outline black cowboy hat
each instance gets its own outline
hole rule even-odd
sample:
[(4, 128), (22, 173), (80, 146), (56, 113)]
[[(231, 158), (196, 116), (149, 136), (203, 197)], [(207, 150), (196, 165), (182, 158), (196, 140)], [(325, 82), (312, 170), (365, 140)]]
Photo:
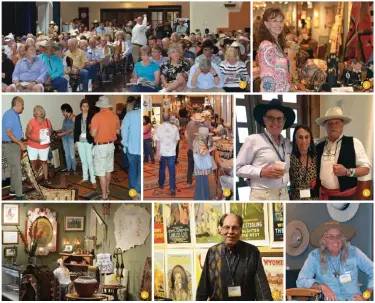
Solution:
[(291, 108), (283, 106), (281, 101), (277, 99), (273, 99), (267, 104), (259, 104), (255, 106), (253, 114), (254, 118), (261, 126), (265, 127), (264, 121), (263, 118), (268, 110), (276, 109), (277, 110), (281, 111), (284, 115), (286, 120), (284, 124), (284, 129), (290, 128), (293, 124), (295, 120), (295, 115), (294, 111)]

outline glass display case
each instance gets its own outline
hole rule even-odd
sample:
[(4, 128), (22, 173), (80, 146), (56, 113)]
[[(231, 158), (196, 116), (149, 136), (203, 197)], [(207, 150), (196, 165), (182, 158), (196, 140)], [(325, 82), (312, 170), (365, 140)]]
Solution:
[(24, 266), (10, 265), (3, 265), (2, 268), (2, 300), (5, 301), (3, 300), (19, 301), (19, 290), (20, 284), (22, 277), (23, 271), (25, 270)]

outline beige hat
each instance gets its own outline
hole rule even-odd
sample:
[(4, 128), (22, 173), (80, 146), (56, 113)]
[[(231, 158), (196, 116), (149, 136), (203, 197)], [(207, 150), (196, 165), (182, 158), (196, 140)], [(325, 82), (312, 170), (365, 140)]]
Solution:
[(213, 134), (214, 133), (210, 133), (208, 128), (206, 127), (199, 127), (198, 133), (194, 133), (194, 135), (199, 136), (212, 136)]
[(309, 244), (309, 232), (307, 227), (301, 220), (295, 220), (288, 223), (286, 227), (286, 253), (292, 256), (297, 256), (301, 254), (305, 251)]
[(200, 113), (194, 113), (192, 117), (191, 118), (192, 121), (199, 122), (204, 122), (205, 120)]
[(319, 226), (312, 231), (310, 235), (310, 244), (315, 247), (320, 247), (320, 241), (322, 237), (325, 232), (331, 229), (340, 229), (344, 235), (347, 241), (349, 241), (355, 237), (356, 233), (355, 229), (352, 227), (348, 225), (343, 225), (336, 221), (329, 221)]
[(350, 116), (344, 115), (342, 109), (339, 107), (332, 107), (334, 108), (329, 108), (326, 113), (325, 116), (317, 119), (316, 122), (319, 126), (324, 126), (326, 121), (334, 119), (339, 119), (343, 120), (344, 124), (345, 125), (351, 122), (352, 120), (352, 118)]
[(50, 21), (49, 25), (55, 25), (56, 23), (54, 21)]
[(109, 108), (113, 107), (109, 104), (109, 100), (108, 97), (104, 96), (101, 96), (97, 102), (96, 102), (95, 106), (101, 108)]

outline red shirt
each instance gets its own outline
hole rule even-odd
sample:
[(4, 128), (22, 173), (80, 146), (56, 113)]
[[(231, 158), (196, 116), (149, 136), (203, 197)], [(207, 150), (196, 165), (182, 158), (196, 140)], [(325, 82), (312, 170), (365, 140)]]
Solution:
[[(48, 129), (51, 128), (51, 124), (49, 120), (47, 119), (43, 119), (45, 120), (41, 123), (40, 124), (36, 118), (33, 119), (28, 122), (28, 126), (30, 125), (32, 128), (32, 130), (30, 134), (33, 139), (38, 140), (40, 137), (40, 130), (44, 129)], [(41, 144), (31, 140), (28, 140), (28, 145), (31, 147), (39, 149), (45, 149), (49, 147), (49, 144), (41, 145)], [(50, 134), (49, 134), (50, 136), (52, 135)]]

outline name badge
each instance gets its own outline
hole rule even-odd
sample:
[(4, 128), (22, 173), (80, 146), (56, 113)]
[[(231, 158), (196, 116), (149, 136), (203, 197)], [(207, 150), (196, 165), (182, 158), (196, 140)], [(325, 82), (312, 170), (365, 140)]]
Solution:
[(228, 289), (228, 296), (231, 297), (241, 297), (241, 287), (239, 286), (229, 286)]
[(311, 193), (310, 189), (301, 189), (300, 192), (300, 198), (311, 198)]
[(350, 272), (346, 272), (345, 274), (341, 275), (340, 274), (339, 280), (341, 284), (344, 284), (352, 282), (352, 281), (351, 277)]
[(81, 133), (80, 137), (84, 139), (86, 139), (86, 133)]

